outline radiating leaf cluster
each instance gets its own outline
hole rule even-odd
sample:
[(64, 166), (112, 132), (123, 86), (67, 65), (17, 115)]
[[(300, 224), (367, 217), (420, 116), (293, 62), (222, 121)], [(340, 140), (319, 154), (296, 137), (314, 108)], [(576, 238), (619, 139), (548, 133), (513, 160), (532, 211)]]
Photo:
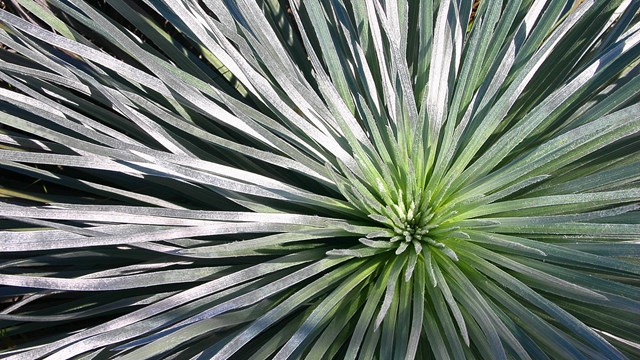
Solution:
[(640, 230), (640, 21), (640, 2), (629, 0), (414, 0), (408, 1), (136, 0), (15, 0), (0, 12), (0, 345), (0, 356), (12, 359), (160, 359), (450, 359), (623, 359), (640, 357)]

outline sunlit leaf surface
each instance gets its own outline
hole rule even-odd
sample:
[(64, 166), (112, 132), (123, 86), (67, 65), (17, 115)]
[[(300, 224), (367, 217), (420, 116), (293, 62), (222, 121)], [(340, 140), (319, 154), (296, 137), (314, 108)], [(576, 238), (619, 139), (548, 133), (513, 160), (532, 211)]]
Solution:
[(640, 359), (640, 44), (639, 1), (501, 0), (324, 1), (232, 0), (48, 0), (11, 0), (0, 15), (0, 356), (10, 359), (414, 359)]

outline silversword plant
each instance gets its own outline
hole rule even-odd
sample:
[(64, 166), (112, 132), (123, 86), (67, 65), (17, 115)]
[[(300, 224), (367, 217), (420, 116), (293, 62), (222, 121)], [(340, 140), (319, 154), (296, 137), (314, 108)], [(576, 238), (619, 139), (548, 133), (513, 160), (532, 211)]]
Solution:
[(630, 0), (351, 0), (104, 0), (11, 0), (0, 13), (0, 345), (0, 357), (11, 359), (334, 359), (619, 359), (640, 357), (640, 75), (640, 1)]

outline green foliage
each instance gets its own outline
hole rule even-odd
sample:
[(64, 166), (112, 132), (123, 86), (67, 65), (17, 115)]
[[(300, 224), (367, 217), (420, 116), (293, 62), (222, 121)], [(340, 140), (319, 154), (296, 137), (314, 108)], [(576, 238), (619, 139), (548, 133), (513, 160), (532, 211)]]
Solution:
[(471, 0), (343, 1), (108, 0), (104, 1), (52, 0), (45, 2), (18, 0), (6, 11), (0, 9), (0, 197), (0, 355), (12, 359), (48, 358), (344, 359), (640, 359), (640, 170), (640, 28), (636, 0), (529, 0), (481, 1), (476, 10)]

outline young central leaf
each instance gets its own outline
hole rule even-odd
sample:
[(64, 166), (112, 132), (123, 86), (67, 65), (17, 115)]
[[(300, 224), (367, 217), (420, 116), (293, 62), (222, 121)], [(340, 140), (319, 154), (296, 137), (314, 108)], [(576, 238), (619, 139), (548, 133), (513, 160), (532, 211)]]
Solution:
[[(404, 254), (408, 252), (413, 252), (412, 257), (432, 248), (437, 249), (457, 262), (457, 255), (442, 242), (450, 231), (443, 229), (438, 229), (440, 222), (431, 204), (432, 198), (432, 191), (424, 191), (418, 184), (423, 182), (413, 180), (408, 182), (408, 186), (402, 186), (395, 184), (393, 191), (386, 191), (387, 186), (379, 181), (377, 189), (379, 198), (377, 206), (368, 208), (375, 208), (368, 216), (377, 222), (384, 224), (388, 229), (387, 231), (368, 234), (367, 238), (386, 238), (389, 243), (385, 245), (379, 241), (361, 240), (364, 245), (377, 248), (384, 247), (394, 251), (396, 255)], [(410, 174), (404, 174), (403, 178), (409, 178)]]

